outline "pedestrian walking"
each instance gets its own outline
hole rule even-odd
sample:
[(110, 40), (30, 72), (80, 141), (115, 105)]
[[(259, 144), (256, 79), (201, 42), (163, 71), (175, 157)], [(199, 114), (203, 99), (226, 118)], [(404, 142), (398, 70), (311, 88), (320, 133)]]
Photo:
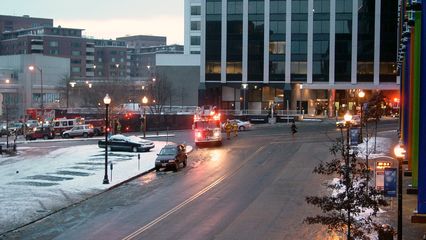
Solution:
[(297, 133), (297, 128), (293, 119), (291, 127), (292, 136), (294, 136), (295, 133)]

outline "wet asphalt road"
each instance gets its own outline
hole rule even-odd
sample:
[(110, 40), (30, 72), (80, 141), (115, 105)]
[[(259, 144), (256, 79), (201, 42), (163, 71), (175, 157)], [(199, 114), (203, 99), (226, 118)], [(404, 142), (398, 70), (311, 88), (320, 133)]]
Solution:
[[(288, 125), (260, 126), (252, 131), (241, 132), (239, 136), (225, 141), (222, 147), (198, 148), (190, 154), (188, 167), (176, 173), (170, 172), (152, 172), (121, 186), (96, 196), (26, 227), (1, 237), (27, 239), (216, 239), (326, 239), (326, 234), (322, 226), (309, 226), (302, 223), (304, 217), (314, 214), (317, 210), (306, 204), (304, 198), (309, 195), (318, 195), (321, 191), (320, 184), (323, 179), (312, 173), (313, 167), (321, 160), (326, 160), (330, 157), (328, 153), (333, 140), (340, 135), (332, 123), (303, 123), (298, 125), (299, 131), (293, 138)], [(181, 131), (176, 134), (176, 141), (191, 141), (191, 131)], [(381, 130), (395, 130), (396, 122), (382, 124)]]

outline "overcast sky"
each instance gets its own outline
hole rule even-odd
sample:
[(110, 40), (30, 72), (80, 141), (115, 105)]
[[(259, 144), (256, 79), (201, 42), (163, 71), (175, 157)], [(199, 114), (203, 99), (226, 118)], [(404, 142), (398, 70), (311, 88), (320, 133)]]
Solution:
[(106, 39), (114, 39), (118, 37), (129, 35), (154, 35), (167, 37), (167, 44), (183, 44), (184, 34), (184, 0), (94, 0), (73, 0), (69, 1), (59, 0), (1, 0), (0, 15), (11, 15), (16, 16), (29, 15), (33, 17), (50, 18), (54, 19), (54, 26), (60, 25), (64, 27), (85, 29), (84, 36)]

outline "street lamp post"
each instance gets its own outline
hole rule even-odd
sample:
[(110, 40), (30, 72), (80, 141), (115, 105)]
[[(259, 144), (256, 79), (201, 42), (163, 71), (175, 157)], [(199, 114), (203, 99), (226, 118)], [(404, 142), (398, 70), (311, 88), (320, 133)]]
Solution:
[(243, 113), (246, 113), (246, 90), (248, 86), (248, 84), (244, 83), (243, 85), (242, 83), (243, 91)]
[(300, 89), (299, 94), (300, 95), (299, 98), (300, 98), (299, 102), (299, 106), (300, 114), (302, 115), (305, 113), (303, 112), (302, 111), (302, 94), (303, 84), (299, 84), (299, 91)]
[[(345, 125), (347, 129), (346, 149), (345, 160), (345, 173), (346, 191), (346, 195), (348, 198), (349, 194), (350, 176), (350, 155), (349, 157), (350, 151), (350, 132), (352, 116), (348, 111), (344, 116), (345, 124)], [(351, 239), (351, 232), (350, 234), (351, 226), (351, 216), (350, 218), (351, 210), (349, 206), (347, 209), (347, 237), (348, 240)]]
[(360, 100), (361, 109), (360, 114), (360, 122), (361, 120), (360, 129), (360, 141), (362, 144), (363, 140), (363, 136), (362, 132), (363, 124), (363, 101), (362, 101), (365, 96), (365, 92), (361, 91), (358, 94), (358, 96)]
[(145, 107), (148, 102), (148, 99), (145, 95), (142, 100), (143, 106), (143, 116), (144, 120), (143, 133), (143, 137), (145, 140), (146, 136), (146, 125), (147, 121), (146, 116), (146, 111)]
[(108, 129), (109, 124), (108, 119), (109, 121), (108, 110), (109, 104), (111, 103), (111, 99), (107, 93), (103, 100), (106, 108), (105, 125), (105, 173), (103, 181), (103, 184), (109, 184), (107, 169), (108, 167)]
[(36, 69), (40, 72), (41, 86), (41, 102), (40, 106), (41, 110), (41, 119), (42, 125), (41, 127), (43, 132), (44, 122), (44, 114), (43, 97), (43, 73), (42, 68), (38, 67), (34, 65), (31, 65), (27, 68), (31, 71), (34, 71)]
[(401, 146), (399, 143), (394, 149), (394, 153), (397, 159), (398, 163), (398, 200), (397, 221), (397, 238), (398, 240), (402, 240), (402, 163), (405, 156), (405, 151)]

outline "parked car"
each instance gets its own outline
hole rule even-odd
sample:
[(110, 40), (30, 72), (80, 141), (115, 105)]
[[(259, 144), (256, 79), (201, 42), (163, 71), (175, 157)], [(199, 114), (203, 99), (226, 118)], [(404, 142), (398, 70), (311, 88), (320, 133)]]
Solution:
[(53, 139), (55, 135), (54, 132), (53, 128), (49, 127), (45, 127), (41, 128), (42, 127), (36, 127), (36, 128), (28, 132), (25, 137), (26, 139), (26, 140), (45, 139), (45, 140), (49, 139)]
[(77, 125), (68, 130), (63, 132), (62, 135), (63, 138), (78, 137), (85, 137), (85, 138), (89, 137), (93, 137), (94, 133), (94, 128), (88, 125)]
[(177, 171), (179, 167), (182, 163), (183, 167), (187, 167), (187, 159), (186, 146), (182, 144), (176, 145), (178, 144), (168, 144), (161, 149), (155, 161), (155, 170), (158, 171), (162, 168), (170, 168), (174, 170), (172, 171)]
[(6, 126), (6, 124), (2, 124), (4, 125), (0, 125), (0, 137), (9, 135), (10, 137), (10, 132), (8, 130)]
[(23, 123), (19, 122), (12, 122), (14, 123), (10, 123), (8, 129), (9, 127), (9, 131), (11, 135), (22, 135), (23, 133), (23, 127), (24, 129)]
[[(139, 137), (133, 136), (126, 136), (119, 134), (111, 136), (108, 140), (108, 150), (115, 151), (124, 151), (139, 152), (143, 151), (145, 152), (155, 147), (155, 145), (152, 141), (143, 139)], [(105, 148), (105, 140), (102, 140), (98, 141), (98, 147), (101, 148)]]
[[(233, 119), (228, 121), (232, 122), (231, 123), (232, 125), (235, 121), (236, 122), (238, 126), (238, 130), (240, 131), (244, 131), (252, 128), (252, 124), (248, 121), (242, 121), (238, 119)], [(222, 124), (222, 129), (224, 130), (226, 122)]]
[(34, 128), (39, 126), (39, 122), (36, 120), (27, 120), (26, 123), (26, 127), (30, 128)]
[[(360, 126), (361, 122), (361, 119), (359, 115), (353, 115), (351, 122), (351, 126)], [(346, 123), (344, 119), (342, 120), (340, 120), (336, 122), (336, 127), (341, 128), (341, 127), (345, 127), (346, 125)]]

